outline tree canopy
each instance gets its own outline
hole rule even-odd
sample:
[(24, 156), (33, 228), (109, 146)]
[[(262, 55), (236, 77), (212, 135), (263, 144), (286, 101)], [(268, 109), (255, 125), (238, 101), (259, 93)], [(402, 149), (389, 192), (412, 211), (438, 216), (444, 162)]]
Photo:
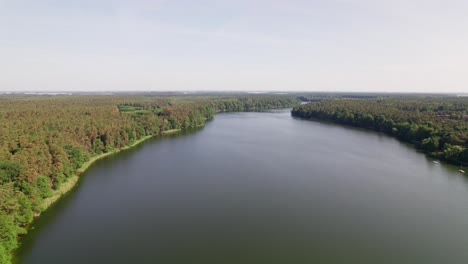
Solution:
[(336, 99), (313, 102), (295, 107), (292, 112), (293, 116), (308, 118), (315, 118), (329, 121), (383, 132), (415, 145), (422, 150), (429, 154), (456, 164), (468, 164), (468, 98), (447, 98), (439, 97), (411, 98), (359, 99)]
[(22, 96), (13, 95), (0, 97), (0, 263), (10, 263), (11, 253), (18, 245), (18, 236), (25, 233), (34, 216), (39, 214), (45, 208), (41, 205), (45, 198), (49, 197), (64, 183), (68, 181), (83, 164), (95, 156), (128, 146), (143, 137), (160, 135), (164, 131), (174, 129), (186, 129), (201, 126), (217, 112), (230, 111), (259, 111), (267, 109), (291, 107), (300, 102), (293, 96), (276, 95), (226, 96), (165, 96), (143, 95), (43, 96)]

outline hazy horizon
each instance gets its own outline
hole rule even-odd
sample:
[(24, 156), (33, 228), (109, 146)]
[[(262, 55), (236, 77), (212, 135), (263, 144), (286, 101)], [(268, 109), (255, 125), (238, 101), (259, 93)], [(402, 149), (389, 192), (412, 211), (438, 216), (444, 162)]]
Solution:
[(352, 0), (312, 1), (243, 0), (235, 1), (169, 1), (163, 0), (117, 1), (54, 1), (0, 0), (0, 29), (3, 38), (0, 42), (0, 92), (45, 92), (202, 91), (273, 91), (413, 93), (467, 93), (468, 36), (465, 32), (468, 27), (468, 2), (460, 0), (446, 1), (435, 0), (391, 1)]
[(135, 90), (130, 89), (128, 90), (20, 90), (0, 91), (0, 95), (5, 94), (26, 94), (49, 95), (61, 95), (84, 94), (143, 94), (147, 93), (176, 94), (185, 94), (189, 95), (194, 94), (279, 94), (332, 94), (351, 94), (392, 95), (437, 95), (450, 95), (468, 97), (468, 92), (414, 92), (410, 91), (402, 92), (389, 92), (367, 91), (344, 91), (346, 90), (338, 91), (302, 90), (261, 90), (263, 91), (255, 90)]

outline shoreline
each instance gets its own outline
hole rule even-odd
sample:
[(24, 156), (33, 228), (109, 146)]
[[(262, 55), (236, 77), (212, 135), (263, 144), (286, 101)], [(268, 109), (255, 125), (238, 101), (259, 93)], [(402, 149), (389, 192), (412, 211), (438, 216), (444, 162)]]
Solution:
[[(73, 175), (56, 190), (54, 190), (52, 196), (44, 199), (40, 205), (40, 212), (33, 215), (33, 221), (26, 226), (27, 233), (18, 237), (20, 241), (22, 236), (26, 235), (33, 224), (46, 210), (54, 204), (64, 195), (71, 191), (75, 187), (76, 187), (80, 179), (80, 175), (87, 171), (95, 162), (101, 159), (120, 152), (127, 150), (136, 146), (140, 144), (149, 139), (162, 136), (174, 134), (183, 130), (184, 129), (178, 128), (164, 131), (157, 135), (146, 136), (134, 142), (130, 145), (125, 146), (121, 148), (112, 150), (112, 151), (105, 153), (92, 157), (79, 168), (76, 171)], [(12, 257), (12, 263), (14, 264), (18, 263), (16, 257), (16, 256), (19, 247), (13, 250)], [(203, 125), (197, 126), (199, 127), (205, 126)]]
[(90, 166), (96, 162), (96, 161), (106, 157), (120, 152), (129, 149), (138, 145), (151, 138), (175, 133), (180, 131), (183, 129), (173, 129), (162, 132), (158, 135), (154, 135), (146, 136), (136, 141), (130, 145), (105, 153), (92, 157), (79, 168), (76, 171), (74, 175), (69, 178), (67, 182), (65, 182), (56, 190), (54, 190), (52, 196), (44, 199), (40, 205), (41, 212), (34, 215), (34, 219), (38, 218), (41, 214), (43, 212), (56, 202), (65, 194), (74, 188), (77, 184), (81, 175), (88, 170)]
[(437, 160), (446, 165), (454, 167), (464, 166), (468, 166), (468, 163), (457, 161), (447, 159), (438, 155), (433, 152), (427, 152), (419, 148), (415, 143), (403, 140), (396, 136), (376, 129), (352, 125), (336, 122), (332, 120), (315, 117), (306, 117), (291, 115), (293, 118), (297, 118), (302, 120), (316, 122), (322, 122), (327, 124), (331, 124), (342, 127), (356, 129), (368, 132), (380, 134), (387, 136), (396, 140), (401, 144), (405, 144), (410, 147), (417, 152), (422, 154), (429, 158)]

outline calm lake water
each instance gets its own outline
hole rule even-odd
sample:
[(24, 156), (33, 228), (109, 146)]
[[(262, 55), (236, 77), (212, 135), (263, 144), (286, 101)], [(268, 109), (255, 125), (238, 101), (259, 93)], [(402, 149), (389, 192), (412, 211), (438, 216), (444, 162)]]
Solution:
[(249, 264), (272, 263), (296, 264), (309, 263), (468, 263), (468, 182), (455, 168), (435, 163), (410, 147), (382, 134), (329, 124), (292, 118), (288, 110), (263, 113), (237, 113), (219, 114), (202, 129), (152, 140), (136, 148), (99, 161), (83, 176), (77, 188), (57, 203), (34, 223), (34, 229), (23, 239), (17, 262), (26, 264), (61, 263)]

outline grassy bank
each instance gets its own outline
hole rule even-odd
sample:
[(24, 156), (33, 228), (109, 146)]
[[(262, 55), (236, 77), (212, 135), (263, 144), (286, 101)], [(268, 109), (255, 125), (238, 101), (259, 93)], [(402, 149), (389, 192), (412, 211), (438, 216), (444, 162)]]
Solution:
[[(92, 164), (98, 160), (103, 158), (120, 152), (131, 148), (153, 137), (154, 136), (146, 136), (125, 147), (118, 149), (92, 157), (89, 161), (85, 162), (68, 181), (60, 185), (60, 187), (56, 190), (54, 190), (52, 196), (47, 198), (43, 200), (40, 206), (42, 211), (44, 211), (48, 208), (54, 203), (63, 195), (70, 191), (77, 184), (79, 179), (79, 175), (85, 172)], [(171, 129), (173, 130), (168, 130), (161, 133), (163, 135), (172, 134), (181, 131), (181, 129)], [(37, 217), (41, 214), (36, 214), (35, 217)]]
[(52, 204), (78, 184), (80, 176), (94, 161), (138, 144), (145, 135), (171, 134), (175, 132), (174, 128), (193, 128), (204, 124), (205, 119), (211, 119), (218, 108), (224, 111), (244, 111), (260, 107), (267, 108), (292, 105), (298, 103), (294, 95), (288, 96), (264, 95), (260, 96), (232, 95), (201, 96), (195, 95), (181, 97), (177, 96), (136, 94), (100, 95), (48, 96), (24, 96), (14, 95), (1, 97), (6, 101), (0, 105), (0, 115), (4, 124), (0, 129), (0, 133), (4, 144), (0, 145), (0, 263), (10, 263), (10, 255), (18, 246), (18, 237), (24, 235), (30, 223)]
[(181, 129), (170, 129), (172, 130), (167, 130), (162, 133), (164, 135), (171, 134), (181, 131)]

